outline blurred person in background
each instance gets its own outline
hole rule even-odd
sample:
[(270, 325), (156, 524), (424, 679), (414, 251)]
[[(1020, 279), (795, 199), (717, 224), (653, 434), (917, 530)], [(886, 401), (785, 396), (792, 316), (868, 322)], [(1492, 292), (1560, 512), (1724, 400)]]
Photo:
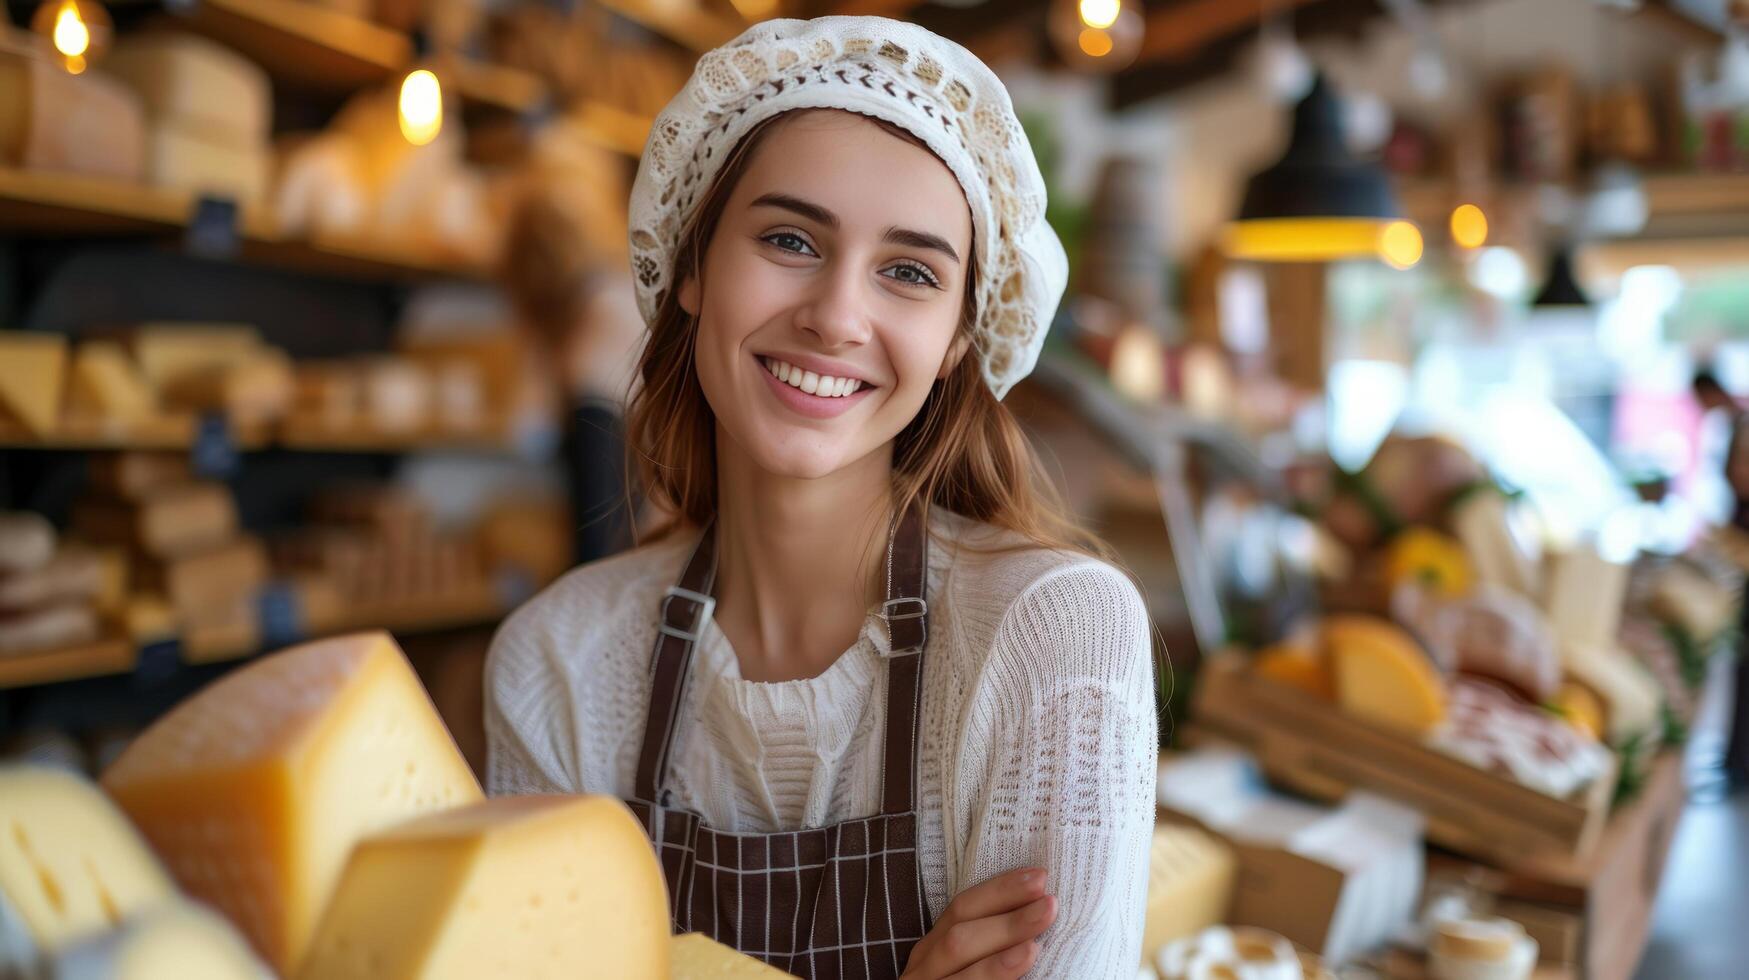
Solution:
[[(1723, 475), (1733, 497), (1730, 525), (1739, 532), (1749, 535), (1749, 414), (1710, 370), (1704, 369), (1696, 373), (1692, 386), (1694, 395), (1705, 412), (1723, 412), (1728, 422), (1729, 438), (1724, 456)], [(1740, 790), (1749, 784), (1749, 652), (1742, 647), (1749, 638), (1749, 602), (1745, 602), (1741, 616), (1730, 729), (1724, 765), (1725, 775), (1732, 790)]]

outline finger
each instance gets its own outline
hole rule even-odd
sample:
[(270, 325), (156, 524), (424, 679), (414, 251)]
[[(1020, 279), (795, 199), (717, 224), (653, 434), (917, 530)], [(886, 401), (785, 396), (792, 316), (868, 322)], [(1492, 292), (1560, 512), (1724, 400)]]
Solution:
[(968, 921), (1006, 913), (1045, 895), (1046, 873), (1043, 868), (1027, 867), (1003, 874), (959, 893), (950, 903), (943, 916), (958, 921)]
[(1029, 940), (980, 960), (966, 969), (951, 975), (947, 980), (1016, 980), (1030, 970), (1036, 962), (1038, 954), (1038, 943)]
[(931, 972), (937, 974), (951, 974), (1037, 937), (1049, 926), (1056, 916), (1056, 899), (1046, 896), (1019, 908), (1000, 915), (953, 923), (945, 930), (929, 952)]

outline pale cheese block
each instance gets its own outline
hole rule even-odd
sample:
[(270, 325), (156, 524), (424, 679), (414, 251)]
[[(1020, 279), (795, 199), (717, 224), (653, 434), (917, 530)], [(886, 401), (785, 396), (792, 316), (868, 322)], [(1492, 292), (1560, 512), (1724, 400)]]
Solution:
[(56, 552), (57, 536), (53, 527), (47, 519), (35, 512), (19, 511), (15, 512), (0, 512), (0, 573), (27, 571), (40, 568), (48, 563)]
[(82, 537), (97, 544), (129, 546), (152, 558), (174, 558), (194, 554), (230, 541), (237, 533), (238, 517), (235, 500), (228, 486), (213, 482), (197, 482), (158, 490), (139, 500), (108, 500), (87, 497), (75, 502), (72, 518), (73, 528)]
[(61, 952), (53, 961), (52, 976), (57, 980), (262, 980), (272, 980), (272, 976), (232, 925), (217, 914), (195, 903), (174, 901), (136, 916), (114, 931), (83, 941)]
[(64, 771), (24, 766), (0, 766), (0, 895), (0, 966), (33, 962), (38, 955), (46, 957), (79, 940), (111, 930), (130, 915), (176, 898), (174, 885), (138, 833), (109, 799), (86, 779)]
[(254, 357), (264, 346), (257, 331), (249, 325), (225, 323), (183, 323), (166, 322), (142, 324), (130, 340), (133, 351), (149, 383), (159, 392), (214, 368), (234, 367)]
[(228, 198), (243, 206), (255, 206), (265, 202), (271, 181), (272, 159), (270, 149), (264, 144), (238, 144), (218, 142), (173, 122), (159, 122), (148, 133), (146, 145), (147, 179), (151, 184), (213, 197)]
[(87, 485), (100, 495), (127, 500), (138, 500), (174, 486), (191, 482), (194, 478), (190, 463), (190, 454), (185, 451), (152, 452), (148, 451), (124, 451), (92, 454), (87, 461)]
[(384, 977), (425, 980), (506, 977), (535, 980), (589, 977), (660, 980), (669, 976), (670, 918), (662, 872), (641, 826), (621, 802), (607, 796), (526, 796), (500, 798), (405, 823), (359, 842), (297, 975), (308, 980), (373, 980)]
[(271, 126), (271, 87), (265, 71), (233, 50), (191, 33), (155, 32), (123, 38), (105, 58), (103, 68), (136, 91), (155, 125), (169, 121), (214, 141), (240, 144), (261, 143), (267, 139)]
[(265, 348), (234, 365), (216, 366), (180, 377), (166, 384), (164, 391), (166, 403), (176, 408), (199, 412), (222, 411), (233, 421), (270, 422), (284, 415), (291, 405), (294, 391), (294, 372), (291, 360), (284, 352), (274, 348)]
[(1540, 571), (1536, 559), (1517, 544), (1510, 531), (1506, 498), (1499, 493), (1486, 490), (1469, 494), (1453, 507), (1449, 519), (1455, 535), (1463, 545), (1472, 563), (1477, 581), (1507, 588), (1533, 598), (1540, 595)]
[(1237, 860), (1231, 848), (1210, 834), (1189, 826), (1159, 825), (1155, 830), (1151, 848), (1146, 917), (1142, 947), (1142, 962), (1151, 964), (1165, 945), (1226, 920), (1235, 882)]
[(9, 416), (21, 422), (31, 433), (47, 436), (57, 428), (61, 409), (68, 357), (67, 338), (56, 334), (36, 332), (4, 331), (0, 333), (0, 420)]
[(70, 546), (59, 550), (47, 564), (36, 569), (9, 573), (0, 570), (0, 614), (32, 610), (66, 602), (93, 602), (104, 591), (108, 573), (103, 554), (96, 549)]
[(0, 618), (0, 656), (77, 646), (97, 640), (100, 627), (94, 606), (88, 603), (64, 603)]
[(1621, 614), (1628, 584), (1629, 566), (1604, 559), (1593, 546), (1580, 545), (1554, 556), (1551, 561), (1543, 605), (1550, 625), (1562, 643), (1588, 647), (1613, 645), (1619, 631)]
[(1563, 644), (1563, 665), (1568, 675), (1596, 693), (1604, 701), (1606, 742), (1619, 747), (1636, 736), (1645, 736), (1657, 731), (1661, 722), (1662, 695), (1655, 679), (1628, 654), (1612, 645), (1593, 647), (1581, 645)]
[(792, 975), (695, 932), (672, 937), (669, 944), (670, 960), (670, 977), (674, 980), (781, 980)]
[(1651, 599), (1651, 606), (1656, 615), (1679, 628), (1695, 640), (1704, 643), (1713, 639), (1731, 625), (1736, 611), (1736, 599), (1731, 592), (1694, 568), (1676, 564), (1659, 572)]
[(115, 341), (85, 341), (74, 352), (72, 375), (68, 395), (68, 415), (97, 418), (127, 424), (138, 424), (157, 416), (157, 397), (139, 367), (121, 344)]
[(412, 817), (478, 801), (483, 793), (404, 655), (386, 633), (364, 633), (307, 644), (255, 661), (197, 693), (143, 733), (103, 775), (103, 786), (140, 828), (187, 892), (227, 915), (277, 971), (288, 972), (296, 967), (356, 842)]
[(137, 182), (144, 174), (145, 116), (138, 98), (128, 87), (97, 69), (73, 76), (37, 47), (0, 40), (0, 164), (27, 170), (78, 174)]
[(273, 213), (282, 234), (293, 237), (356, 239), (366, 231), (372, 208), (352, 143), (336, 135), (327, 134), (303, 143), (284, 153), (275, 186)]

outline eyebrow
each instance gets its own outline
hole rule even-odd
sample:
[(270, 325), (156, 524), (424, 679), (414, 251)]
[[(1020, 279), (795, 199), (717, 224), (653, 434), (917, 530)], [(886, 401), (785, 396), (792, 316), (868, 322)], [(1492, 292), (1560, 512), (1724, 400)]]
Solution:
[[(788, 211), (834, 230), (840, 229), (840, 221), (833, 212), (814, 203), (786, 194), (773, 192), (765, 194), (752, 201), (749, 207), (773, 207)], [(883, 242), (910, 247), (939, 251), (957, 264), (961, 261), (956, 251), (945, 239), (932, 233), (895, 227), (889, 228), (883, 237)]]

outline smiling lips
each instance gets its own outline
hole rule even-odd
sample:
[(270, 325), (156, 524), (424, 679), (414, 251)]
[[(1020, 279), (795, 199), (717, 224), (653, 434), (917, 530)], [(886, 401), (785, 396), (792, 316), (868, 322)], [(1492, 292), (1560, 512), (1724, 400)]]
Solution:
[(798, 389), (807, 394), (823, 398), (842, 398), (855, 393), (863, 387), (863, 382), (853, 378), (838, 378), (819, 375), (774, 358), (762, 357), (761, 361), (769, 373), (780, 381)]

